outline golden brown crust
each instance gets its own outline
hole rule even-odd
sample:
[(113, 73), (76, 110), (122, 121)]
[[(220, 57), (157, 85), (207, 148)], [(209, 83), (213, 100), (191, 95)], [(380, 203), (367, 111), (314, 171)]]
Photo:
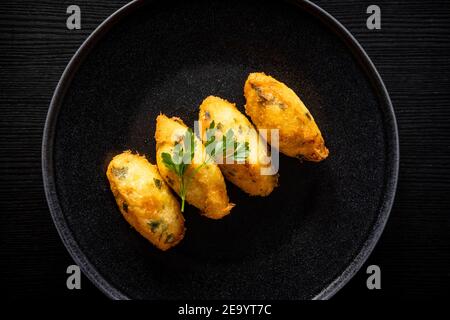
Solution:
[(133, 154), (129, 150), (114, 157), (109, 164), (106, 173), (108, 179), (117, 204), (123, 216), (141, 235), (147, 239), (158, 248), (164, 251), (176, 245), (183, 239), (185, 231), (184, 222), (184, 218), (181, 214), (179, 204), (175, 197), (161, 177), (156, 166), (149, 163), (145, 157)]
[[(208, 163), (194, 174), (194, 172), (203, 162), (206, 158), (206, 152), (202, 142), (195, 137), (196, 143), (194, 158), (188, 168), (184, 176), (192, 176), (186, 195), (186, 201), (200, 210), (202, 214), (209, 218), (215, 219), (219, 219), (230, 213), (230, 209), (235, 205), (229, 202), (225, 182), (222, 174), (218, 166), (213, 162)], [(171, 170), (167, 168), (162, 159), (162, 153), (173, 154), (174, 145), (182, 140), (188, 127), (178, 118), (169, 118), (162, 114), (157, 117), (155, 137), (157, 144), (157, 164), (162, 177), (177, 194), (180, 194), (180, 181), (178, 176)]]
[(249, 156), (244, 163), (236, 163), (230, 164), (224, 163), (218, 164), (225, 178), (252, 196), (266, 196), (270, 194), (277, 185), (278, 177), (276, 174), (270, 175), (262, 175), (260, 171), (264, 168), (269, 169), (271, 164), (266, 164), (269, 159), (266, 147), (253, 126), (247, 118), (237, 109), (235, 105), (221, 98), (213, 96), (209, 96), (200, 104), (199, 119), (202, 139), (206, 140), (206, 132), (213, 120), (217, 129), (216, 134), (216, 140), (220, 140), (225, 133), (230, 129), (234, 132), (234, 136), (239, 143), (249, 142)]
[[(250, 73), (244, 87), (244, 93), (246, 100), (245, 110), (252, 120), (258, 129), (279, 129), (279, 150), (283, 153), (289, 156), (303, 158), (307, 160), (316, 162), (324, 160), (328, 156), (329, 152), (325, 146), (323, 137), (312, 115), (294, 91), (281, 82), (263, 73)], [(270, 143), (270, 135), (268, 139)]]

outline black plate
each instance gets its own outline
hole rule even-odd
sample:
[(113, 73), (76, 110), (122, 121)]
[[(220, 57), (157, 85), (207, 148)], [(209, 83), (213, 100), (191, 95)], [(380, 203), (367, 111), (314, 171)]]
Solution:
[[(386, 223), (395, 193), (398, 165), (398, 142), (395, 118), (387, 92), (374, 66), (353, 37), (332, 17), (309, 2), (287, 3), (252, 1), (227, 2), (207, 0), (177, 3), (135, 1), (116, 12), (93, 33), (74, 56), (60, 80), (49, 109), (43, 144), (43, 172), (47, 198), (53, 218), (66, 247), (88, 277), (111, 298), (188, 299), (252, 298), (295, 299), (328, 298), (340, 289), (361, 266), (373, 248)], [(215, 94), (244, 106), (243, 83), (251, 71), (263, 71), (283, 81), (298, 93), (312, 112), (324, 135), (330, 154), (327, 160), (319, 164), (301, 163), (295, 159), (284, 157), (280, 159), (280, 186), (267, 198), (250, 198), (228, 183), (229, 197), (237, 205), (230, 216), (218, 222), (202, 217), (190, 206), (185, 213), (187, 230), (185, 241), (169, 252), (158, 251), (127, 224), (118, 211), (105, 176), (105, 169), (112, 156), (126, 149), (138, 150), (154, 162), (155, 148), (154, 138), (155, 118), (160, 112), (179, 116), (191, 125), (197, 116), (199, 103), (208, 95)]]

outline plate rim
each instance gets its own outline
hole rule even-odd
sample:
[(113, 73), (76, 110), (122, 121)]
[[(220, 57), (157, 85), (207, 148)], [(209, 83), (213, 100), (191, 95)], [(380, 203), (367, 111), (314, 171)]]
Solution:
[[(380, 101), (380, 111), (383, 115), (385, 143), (389, 147), (386, 151), (386, 161), (384, 193), (380, 202), (378, 214), (367, 237), (358, 253), (342, 273), (338, 276), (319, 293), (311, 299), (316, 300), (327, 300), (336, 294), (361, 268), (371, 254), (385, 227), (393, 205), (397, 186), (400, 156), (398, 131), (396, 119), (392, 103), (383, 81), (374, 64), (354, 36), (336, 19), (322, 8), (308, 0), (286, 0), (290, 3), (306, 11), (325, 24), (327, 28), (345, 42), (346, 47), (351, 50), (353, 56), (368, 78)], [(138, 8), (154, 1), (138, 0), (133, 0), (117, 10), (107, 18), (90, 34), (73, 55), (62, 74), (53, 94), (46, 117), (42, 141), (41, 160), (43, 182), (46, 198), (53, 222), (64, 245), (74, 261), (93, 284), (109, 298), (127, 300), (131, 298), (108, 282), (102, 274), (89, 261), (78, 245), (61, 210), (56, 189), (53, 161), (53, 150), (54, 135), (59, 112), (66, 92), (74, 76), (82, 62), (100, 39), (118, 22)], [(390, 170), (390, 175), (386, 173)]]

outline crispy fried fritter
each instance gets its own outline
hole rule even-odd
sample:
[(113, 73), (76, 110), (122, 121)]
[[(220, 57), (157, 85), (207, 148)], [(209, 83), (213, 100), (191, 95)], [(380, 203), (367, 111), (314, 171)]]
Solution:
[[(258, 129), (279, 129), (279, 150), (283, 153), (289, 156), (303, 158), (307, 160), (316, 162), (324, 160), (328, 156), (329, 152), (325, 146), (323, 137), (310, 112), (293, 90), (292, 90), (283, 83), (263, 73), (251, 73), (246, 82), (244, 88), (244, 93), (246, 100), (245, 110)], [(267, 140), (270, 142), (270, 135)]]
[(199, 119), (202, 139), (205, 143), (206, 137), (206, 131), (210, 126), (213, 121), (216, 129), (215, 138), (218, 142), (228, 130), (233, 130), (235, 140), (240, 143), (248, 142), (249, 146), (248, 158), (242, 163), (228, 163), (222, 158), (219, 166), (222, 172), (227, 179), (247, 193), (254, 196), (266, 196), (270, 194), (277, 185), (278, 177), (276, 173), (269, 175), (265, 174), (261, 174), (263, 168), (270, 171), (270, 158), (267, 152), (267, 147), (259, 136), (255, 129), (248, 119), (237, 109), (235, 105), (223, 99), (213, 96), (209, 96), (200, 104)]
[(144, 156), (140, 156), (127, 151), (114, 157), (109, 164), (106, 174), (110, 183), (110, 186), (120, 210), (125, 219), (142, 235), (158, 248), (164, 251), (174, 246), (183, 239), (185, 230), (184, 225), (184, 219), (180, 211), (179, 203), (166, 184), (161, 177), (156, 166), (149, 163)]
[[(187, 187), (186, 196), (186, 201), (200, 210), (202, 214), (209, 218), (215, 219), (219, 219), (230, 213), (230, 211), (234, 205), (229, 202), (225, 182), (222, 174), (217, 164), (213, 161), (204, 164), (202, 168), (198, 169), (207, 158), (204, 146), (199, 139), (195, 137), (195, 144), (194, 159), (185, 172), (184, 177), (191, 177), (190, 182)], [(155, 137), (157, 144), (157, 164), (163, 178), (176, 193), (180, 194), (180, 187), (181, 185), (179, 177), (174, 171), (169, 169), (164, 163), (162, 156), (163, 153), (173, 154), (174, 147), (178, 143), (182, 143), (186, 132), (188, 128), (180, 118), (169, 118), (164, 115), (158, 115), (157, 121)]]

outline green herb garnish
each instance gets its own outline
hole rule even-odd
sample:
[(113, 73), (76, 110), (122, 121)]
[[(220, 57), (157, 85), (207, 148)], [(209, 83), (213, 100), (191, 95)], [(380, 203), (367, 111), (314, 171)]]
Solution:
[(160, 226), (161, 222), (162, 221), (156, 220), (152, 220), (148, 222), (148, 225), (153, 233), (155, 233), (159, 226)]
[(169, 234), (166, 236), (165, 243), (168, 244), (169, 244), (173, 242), (174, 241), (174, 237), (173, 234)]
[(124, 211), (128, 213), (128, 203), (124, 201), (122, 204), (122, 207)]
[(190, 181), (190, 177), (185, 177), (185, 174), (189, 165), (192, 161), (194, 157), (195, 147), (195, 143), (194, 134), (192, 130), (188, 128), (183, 139), (183, 145), (179, 141), (174, 147), (172, 155), (166, 152), (162, 153), (162, 160), (165, 165), (168, 169), (172, 171), (179, 177), (180, 181), (180, 195), (182, 202), (181, 211), (184, 212), (184, 208), (187, 186)]
[[(206, 141), (205, 145), (207, 154), (223, 162), (219, 163), (226, 163), (226, 160), (231, 159), (232, 161), (236, 161), (241, 162), (248, 158), (249, 150), (249, 143), (246, 141), (245, 143), (237, 142), (232, 129), (230, 129), (223, 135), (221, 140), (216, 140), (215, 135), (217, 130), (219, 130), (222, 126), (220, 122), (216, 128), (214, 120), (212, 121), (206, 133)], [(222, 159), (219, 159), (221, 155)], [(216, 153), (221, 152), (218, 154)]]
[(128, 167), (122, 167), (118, 168), (116, 167), (112, 167), (111, 172), (112, 170), (112, 174), (118, 178), (119, 180), (123, 180), (125, 178), (128, 171)]
[(184, 212), (185, 201), (188, 188), (193, 176), (208, 163), (216, 158), (216, 152), (221, 152), (225, 159), (233, 159), (237, 161), (244, 161), (248, 157), (249, 149), (249, 142), (241, 143), (236, 141), (233, 130), (229, 129), (221, 139), (216, 139), (215, 135), (217, 128), (221, 127), (220, 123), (215, 128), (215, 122), (212, 121), (206, 133), (206, 140), (205, 145), (207, 158), (187, 176), (186, 174), (188, 167), (192, 162), (195, 152), (195, 135), (191, 129), (187, 130), (182, 142), (178, 142), (174, 147), (172, 155), (165, 152), (161, 154), (162, 160), (166, 167), (177, 175), (180, 181), (180, 189), (179, 194), (182, 200), (181, 208), (181, 212)]
[(160, 189), (161, 189), (162, 184), (161, 181), (161, 180), (154, 178), (153, 179), (154, 183), (157, 188)]

